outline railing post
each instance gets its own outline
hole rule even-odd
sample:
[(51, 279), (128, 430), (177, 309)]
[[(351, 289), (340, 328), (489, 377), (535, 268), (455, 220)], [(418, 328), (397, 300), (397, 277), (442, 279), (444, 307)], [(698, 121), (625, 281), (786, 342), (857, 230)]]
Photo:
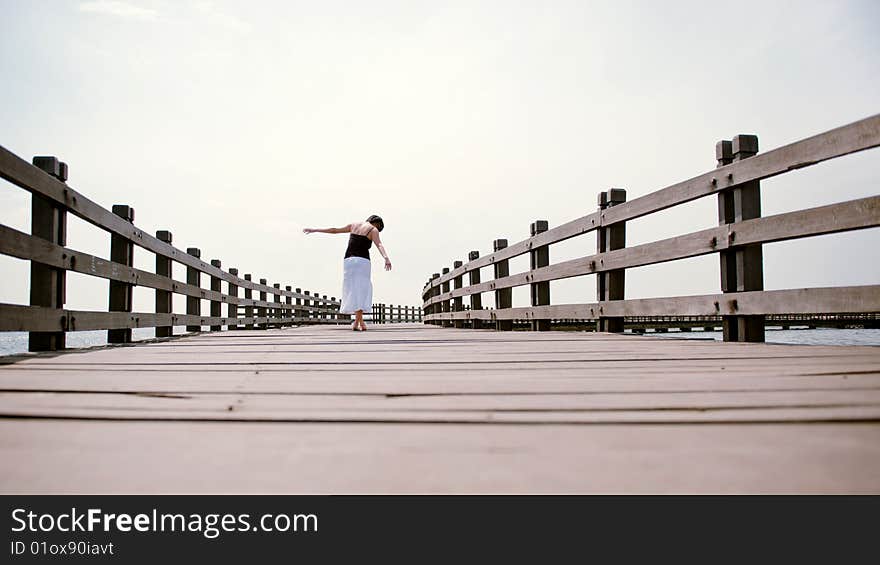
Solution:
[[(244, 298), (248, 301), (245, 306), (245, 317), (250, 321), (244, 325), (246, 330), (254, 330), (253, 318), (254, 312), (253, 301), (253, 293), (252, 288), (245, 287), (244, 292)], [(245, 274), (244, 279), (250, 283), (252, 280), (252, 274)]]
[[(723, 293), (735, 292), (737, 287), (736, 280), (736, 250), (728, 249), (719, 252), (720, 267), (721, 289)], [(735, 222), (735, 213), (734, 194), (732, 188), (718, 192), (718, 213), (719, 225)], [(718, 169), (731, 163), (733, 159), (732, 144), (731, 140), (721, 140), (716, 143), (716, 161)], [(735, 316), (722, 316), (723, 341), (737, 341), (737, 322)]]
[(339, 321), (340, 317), (338, 313), (338, 306), (335, 302), (337, 298), (332, 296), (330, 297), (331, 302), (330, 307), (333, 311), (330, 316), (334, 322)]
[[(210, 305), (210, 316), (218, 318), (222, 316), (221, 309), (221, 301), (217, 300), (211, 300)], [(210, 287), (213, 292), (222, 293), (222, 279), (219, 278), (212, 275), (210, 278)], [(219, 269), (221, 266), (221, 262), (218, 258), (210, 261), (211, 265)], [(210, 326), (210, 331), (221, 331), (223, 325), (215, 324)]]
[[(230, 300), (227, 305), (227, 317), (233, 320), (233, 323), (228, 326), (228, 329), (238, 329), (238, 309), (237, 304), (233, 303), (238, 297), (238, 285), (232, 282), (228, 282), (228, 293)], [(233, 277), (238, 277), (239, 272), (237, 268), (230, 268), (229, 272)]]
[[(739, 247), (733, 247), (720, 253), (721, 273), (722, 293), (763, 290), (763, 260), (761, 244), (751, 244)], [(760, 180), (755, 180), (740, 184), (732, 188), (719, 193), (719, 224), (722, 225), (761, 217)], [(765, 342), (764, 315), (752, 315), (748, 316), (722, 316), (724, 341), (754, 342)], [(721, 141), (716, 144), (716, 157), (719, 167), (754, 156), (758, 151), (758, 138), (754, 135), (736, 135), (731, 142)], [(730, 232), (728, 244), (735, 246), (735, 232)]]
[[(292, 301), (292, 296), (285, 296), (285, 303), (292, 308), (285, 309), (282, 318), (293, 318), (294, 314), (294, 311), (292, 307)], [(285, 286), (285, 290), (288, 292), (292, 292), (292, 286)], [(294, 323), (290, 321), (283, 325), (292, 326)]]
[(280, 283), (274, 283), (273, 288), (278, 292), (273, 295), (273, 302), (278, 305), (273, 309), (273, 316), (276, 320), (276, 326), (279, 327), (282, 325), (280, 319), (282, 318), (281, 299), (281, 287)]
[[(109, 280), (109, 304), (108, 311), (113, 312), (132, 312), (132, 301), (133, 285), (119, 281)], [(115, 263), (131, 267), (133, 263), (134, 244), (128, 239), (115, 233), (111, 233), (111, 242), (110, 260)], [(107, 335), (108, 343), (130, 343), (132, 339), (132, 328), (125, 328), (109, 329)], [(126, 205), (112, 205), (112, 212), (116, 215), (131, 223), (134, 218), (134, 209)]]
[[(426, 313), (433, 314), (441, 313), (441, 306), (440, 302), (436, 302), (428, 307), (428, 312)], [(439, 296), (440, 292), (440, 285), (434, 285), (429, 293), (429, 299)], [(433, 273), (430, 280), (430, 284), (433, 284), (435, 280), (440, 277), (440, 273)], [(430, 322), (433, 325), (441, 325), (440, 321), (434, 320)]]
[[(172, 313), (172, 297), (173, 293), (170, 291), (157, 289), (155, 292), (155, 311), (157, 314)], [(156, 253), (156, 275), (172, 279), (172, 258)], [(155, 331), (155, 337), (169, 337), (173, 335), (173, 326), (156, 326)], [(170, 231), (164, 230), (160, 230), (156, 232), (156, 238), (165, 243), (172, 244), (172, 235)]]
[[(512, 307), (512, 288), (495, 289), (496, 310), (500, 310)], [(505, 259), (501, 261), (493, 262), (494, 278), (497, 279), (509, 276), (509, 260)], [(496, 320), (496, 330), (504, 331), (508, 331), (512, 330), (513, 324), (513, 320)], [(507, 247), (509, 242), (505, 239), (497, 239), (493, 241), (493, 251), (496, 252)]]
[[(531, 305), (534, 306), (550, 305), (550, 285), (549, 281), (530, 283)], [(530, 252), (530, 267), (533, 271), (539, 268), (549, 266), (549, 244), (532, 249)], [(530, 235), (533, 237), (548, 230), (549, 226), (548, 221), (544, 220), (537, 220), (530, 224)], [(534, 331), (550, 331), (551, 319), (531, 319), (531, 329)]]
[[(268, 318), (268, 309), (266, 305), (262, 305), (257, 307), (257, 316), (261, 318)], [(264, 288), (259, 291), (259, 301), (264, 303), (267, 302), (267, 293)], [(266, 329), (269, 327), (268, 320), (267, 320), (258, 324), (259, 329)], [(259, 284), (265, 287), (267, 284), (267, 279), (263, 278), (259, 280)]]
[[(597, 273), (597, 297), (600, 304), (600, 315), (597, 322), (597, 331), (606, 332), (624, 332), (624, 317), (607, 317), (601, 315), (601, 302), (613, 300), (623, 300), (625, 295), (625, 269), (619, 269)], [(626, 231), (626, 222), (619, 222), (609, 225), (604, 225), (604, 215), (602, 215), (602, 225), (597, 231), (597, 253), (604, 253), (625, 247)], [(626, 190), (618, 188), (613, 188), (608, 191), (599, 193), (598, 203), (600, 211), (622, 203), (626, 201)]]
[[(441, 301), (441, 312), (446, 313), (450, 312), (450, 302), (447, 298)], [(440, 292), (445, 295), (450, 292), (450, 285), (449, 281), (445, 281), (441, 286)], [(450, 327), (453, 325), (451, 321), (443, 320), (442, 325), (444, 327)], [(442, 269), (442, 275), (444, 276), (448, 274), (450, 270), (447, 266)]]
[[(302, 300), (299, 296), (295, 300), (295, 304), (297, 308), (294, 309), (294, 318), (303, 318), (303, 312), (301, 308), (299, 308), (302, 304)], [(302, 288), (296, 288), (295, 291), (298, 294), (302, 294)], [(295, 323), (302, 323), (300, 320)]]
[[(66, 298), (66, 270), (31, 261), (30, 266), (30, 305), (63, 310)], [(31, 235), (61, 246), (66, 246), (67, 220), (66, 209), (53, 201), (36, 193), (32, 193), (31, 220)], [(66, 320), (62, 319), (60, 324), (63, 330), (55, 332), (29, 332), (29, 351), (52, 351), (65, 349), (66, 340), (64, 331), (67, 327)], [(62, 182), (66, 182), (68, 175), (68, 168), (66, 164), (51, 156), (35, 156), (32, 161), (33, 165)]]
[(311, 320), (313, 313), (310, 309), (311, 309), (310, 291), (307, 290), (303, 292), (306, 296), (303, 302), (305, 309), (305, 316), (308, 324)]
[[(329, 309), (328, 299), (327, 295), (322, 295), (323, 302), (322, 305), (323, 308), (327, 308)], [(329, 319), (331, 314), (327, 313), (323, 313), (321, 317), (325, 319)]]
[[(186, 311), (187, 315), (201, 316), (200, 308), (201, 306), (201, 297), (187, 295), (186, 302)], [(196, 268), (188, 265), (186, 269), (187, 275), (187, 284), (200, 288), (200, 271)], [(186, 332), (201, 332), (201, 325), (190, 324), (186, 326)], [(187, 248), (187, 254), (200, 259), (200, 249), (196, 248)]]
[[(482, 310), (481, 299), (481, 293), (475, 293), (470, 295), (470, 307), (471, 311)], [(468, 271), (469, 283), (469, 287), (480, 283), (480, 269), (479, 268)], [(483, 321), (479, 319), (473, 318), (470, 326), (474, 329), (479, 329), (483, 327)], [(479, 258), (479, 251), (474, 250), (469, 252), (468, 257), (469, 263)]]
[[(453, 312), (460, 312), (464, 311), (462, 297), (458, 296), (453, 299)], [(453, 279), (453, 288), (456, 290), (461, 289), (463, 285), (463, 278), (461, 274)], [(464, 328), (464, 320), (460, 319), (456, 319), (453, 324), (455, 328)], [(463, 265), (463, 261), (454, 261), (453, 265), (453, 269), (458, 269)]]

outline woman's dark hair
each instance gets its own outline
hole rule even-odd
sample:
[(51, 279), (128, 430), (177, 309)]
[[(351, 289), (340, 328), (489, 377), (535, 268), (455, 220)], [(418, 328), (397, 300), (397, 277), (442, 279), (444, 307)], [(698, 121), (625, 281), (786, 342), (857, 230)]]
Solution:
[(384, 221), (380, 216), (376, 215), (372, 215), (367, 218), (366, 222), (369, 223), (374, 224), (380, 232), (384, 229)]

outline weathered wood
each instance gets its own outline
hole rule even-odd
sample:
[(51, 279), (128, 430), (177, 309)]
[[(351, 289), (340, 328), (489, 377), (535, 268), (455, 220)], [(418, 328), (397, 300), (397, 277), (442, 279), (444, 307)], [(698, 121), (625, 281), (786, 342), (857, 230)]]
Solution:
[[(464, 310), (461, 296), (453, 299), (453, 310), (456, 312), (460, 312)], [(463, 285), (463, 279), (461, 274), (453, 279), (453, 283), (454, 289), (461, 289)], [(453, 325), (457, 328), (463, 328), (464, 326), (463, 321), (459, 320), (456, 320)], [(459, 269), (463, 263), (462, 261), (454, 261), (453, 266), (454, 269)]]
[[(254, 308), (252, 298), (252, 287), (246, 286), (244, 292), (245, 301), (247, 301), (244, 310), (244, 318), (251, 319), (254, 315)], [(244, 326), (246, 330), (253, 330), (255, 326), (253, 322), (247, 323)], [(244, 279), (249, 282), (252, 280), (252, 274), (245, 274)]]
[[(625, 269), (616, 269), (599, 272), (597, 276), (597, 299), (600, 303), (607, 301), (624, 299), (625, 291)], [(598, 262), (599, 266), (604, 266), (604, 254), (625, 247), (626, 227), (624, 221), (613, 224), (604, 225), (597, 231), (597, 253), (600, 257)], [(617, 188), (613, 188), (608, 191), (599, 194), (599, 205), (600, 213), (609, 208), (626, 203), (626, 190)], [(597, 321), (597, 331), (608, 332), (622, 332), (624, 328), (624, 321), (622, 317), (611, 317), (600, 315)]]
[[(441, 288), (438, 284), (437, 286), (429, 286), (428, 296), (431, 306), (430, 313), (437, 314), (441, 312), (441, 305), (437, 298), (440, 293)], [(439, 278), (441, 273), (433, 273), (431, 277), (431, 282)], [(440, 325), (441, 321), (432, 321), (431, 323), (435, 325)]]
[[(238, 286), (234, 283), (230, 282), (228, 285), (228, 293), (230, 300), (227, 305), (227, 317), (233, 320), (237, 320), (238, 316), (237, 300), (238, 296)], [(237, 277), (239, 270), (236, 268), (230, 268), (229, 270), (230, 274)], [(236, 321), (234, 324), (230, 325), (228, 329), (238, 329), (238, 322)]]
[(599, 303), (554, 305), (542, 307), (510, 308), (502, 310), (467, 311), (462, 313), (432, 314), (424, 317), (428, 320), (461, 318), (465, 319), (502, 320), (528, 320), (541, 318), (591, 320), (604, 316), (700, 316), (733, 315), (784, 314), (795, 312), (806, 314), (849, 312), (880, 312), (880, 285), (862, 286), (832, 287), (750, 292), (646, 299), (632, 299)]
[[(730, 358), (731, 344), (590, 333), (524, 332), (473, 332), (417, 326), (373, 329), (365, 334), (314, 326), (261, 332), (210, 333), (141, 346), (101, 348), (72, 355), (38, 356), (0, 367), (0, 435), (14, 439), (0, 444), (0, 491), (97, 492), (474, 492), (638, 492), (880, 492), (877, 449), (880, 389), (877, 348), (737, 344), (738, 357)], [(234, 466), (219, 474), (210, 472), (220, 459)], [(235, 455), (239, 445), (249, 445), (246, 461)], [(279, 472), (253, 474), (254, 468), (272, 468)]]
[[(226, 297), (221, 295), (221, 300), (213, 300), (210, 301), (210, 316), (213, 318), (217, 318), (221, 317), (221, 301)], [(220, 295), (222, 291), (222, 282), (220, 278), (212, 276), (210, 278), (210, 287), (212, 291)], [(220, 259), (215, 259), (210, 261), (210, 265), (219, 269), (223, 264)], [(222, 331), (222, 325), (210, 325), (210, 331)]]
[[(61, 209), (72, 213), (95, 226), (125, 238), (149, 251), (167, 256), (186, 266), (195, 268), (210, 276), (215, 276), (227, 282), (234, 282), (243, 288), (248, 287), (258, 291), (258, 285), (241, 279), (214, 267), (152, 236), (97, 204), (56, 178), (52, 177), (0, 146), (0, 177), (35, 194), (39, 194), (58, 205)], [(57, 163), (59, 174), (67, 175), (67, 166), (63, 163)]]
[[(734, 275), (728, 274), (728, 284), (735, 281), (735, 289), (729, 289), (725, 292), (759, 291), (763, 289), (763, 263), (762, 248), (760, 244), (739, 245), (729, 252), (735, 256), (732, 266), (736, 269)], [(726, 218), (725, 224), (734, 221), (739, 222), (756, 218), (761, 216), (760, 194), (760, 180), (753, 180), (738, 185), (732, 189), (733, 207), (734, 216)], [(765, 338), (763, 315), (723, 317), (723, 333), (725, 341), (763, 342)], [(758, 151), (758, 137), (753, 135), (736, 135), (732, 141), (733, 162), (738, 162), (754, 156)]]
[[(168, 277), (109, 261), (105, 259), (58, 245), (0, 224), (0, 253), (24, 259), (30, 259), (59, 268), (134, 285), (210, 300), (223, 301), (238, 305), (245, 305), (249, 300), (236, 298), (196, 286), (177, 282)], [(238, 287), (235, 281), (245, 282), (252, 288), (260, 286), (234, 276), (229, 276), (230, 283)], [(274, 305), (268, 302), (261, 305), (268, 307)], [(251, 305), (257, 305), (257, 301), (250, 301)], [(286, 305), (282, 303), (282, 309), (289, 309)]]
[[(624, 205), (611, 208), (600, 214), (591, 214), (549, 230), (537, 238), (525, 240), (511, 246), (504, 252), (495, 254), (498, 259), (508, 259), (528, 252), (530, 242), (533, 247), (553, 243), (588, 232), (600, 226), (633, 219), (707, 196), (749, 181), (766, 179), (789, 171), (816, 164), (823, 161), (880, 146), (880, 114), (789, 144), (745, 160), (727, 165), (629, 201)], [(492, 264), (495, 259), (486, 255), (473, 263), (463, 265), (462, 272)], [(447, 277), (452, 278), (458, 274), (452, 270)], [(436, 285), (446, 281), (442, 280), (430, 283)]]
[[(469, 282), (469, 286), (472, 287), (480, 284), (481, 280), (480, 271), (479, 267), (468, 271)], [(480, 292), (470, 293), (470, 310), (482, 310), (481, 296)], [(468, 258), (469, 264), (473, 264), (479, 257), (479, 251), (473, 250), (469, 252)], [(471, 324), (474, 329), (480, 329), (484, 326), (482, 320), (478, 319), (474, 319)]]
[[(186, 301), (186, 312), (188, 316), (195, 316), (200, 317), (201, 313), (201, 297), (187, 296)], [(187, 275), (187, 284), (196, 287), (200, 287), (201, 283), (201, 273), (199, 269), (189, 264), (186, 269)], [(200, 255), (200, 249), (196, 248), (187, 248), (187, 255), (198, 258)], [(186, 332), (201, 332), (201, 325), (187, 325)]]
[[(113, 312), (131, 312), (132, 308), (133, 288), (131, 284), (110, 280), (109, 287), (109, 304), (108, 311)], [(134, 245), (131, 241), (117, 234), (111, 234), (111, 246), (110, 259), (113, 265), (121, 265), (131, 268), (133, 264)], [(109, 329), (107, 333), (108, 343), (130, 343), (132, 339), (131, 330), (127, 328), (121, 329)], [(112, 209), (113, 213), (129, 222), (134, 223), (134, 209), (126, 205), (113, 205)]]
[[(272, 317), (277, 318), (281, 318), (282, 316), (281, 295), (280, 291), (281, 287), (280, 283), (274, 283), (273, 286), (276, 290), (276, 293), (273, 294), (273, 302), (277, 305), (272, 310)], [(280, 328), (280, 323), (275, 326)]]
[[(31, 208), (31, 232), (33, 236), (59, 246), (66, 245), (67, 220), (65, 207), (39, 193), (33, 193)], [(66, 275), (65, 271), (31, 259), (30, 268), (30, 305), (51, 308), (63, 308), (65, 303)], [(17, 160), (38, 175), (57, 180), (63, 187), (67, 177), (67, 166), (54, 157), (44, 157), (38, 156), (33, 158), (34, 167), (27, 167), (23, 161)], [(64, 327), (62, 331), (46, 332), (30, 332), (29, 337), (29, 351), (50, 351), (65, 349), (65, 340)]]
[[(302, 299), (298, 295), (295, 299), (295, 304), (297, 307), (294, 311), (294, 316), (298, 318), (305, 318), (305, 311), (301, 307), (303, 303)], [(301, 295), (303, 291), (299, 288), (296, 288), (296, 294)]]
[[(550, 290), (549, 281), (543, 282), (534, 282), (530, 284), (530, 297), (532, 306), (541, 306), (550, 304)], [(545, 245), (533, 249), (530, 253), (530, 271), (545, 267), (549, 265), (549, 246)], [(537, 220), (530, 224), (530, 235), (533, 237), (548, 230), (550, 224), (545, 220)], [(550, 319), (536, 319), (531, 321), (531, 329), (534, 331), (550, 331)]]
[(598, 254), (559, 263), (535, 271), (519, 273), (493, 282), (472, 285), (450, 293), (450, 297), (488, 291), (493, 283), (496, 288), (521, 286), (533, 281), (556, 280), (622, 268), (636, 267), (704, 255), (731, 248), (739, 244), (778, 242), (797, 238), (863, 229), (880, 226), (880, 195), (856, 200), (754, 219), (614, 251), (602, 255)]
[[(497, 310), (508, 309), (512, 307), (512, 291), (508, 288), (495, 290), (495, 301)], [(494, 274), (494, 279), (500, 279), (509, 276), (509, 263), (507, 259), (493, 262)], [(512, 330), (512, 324), (507, 319), (499, 318), (495, 325), (497, 331), (507, 331)], [(508, 243), (506, 239), (497, 239), (493, 241), (493, 253), (506, 248)], [(489, 286), (495, 289), (494, 283)]]
[[(155, 289), (155, 312), (158, 314), (168, 314), (172, 312), (172, 292), (165, 290)], [(168, 283), (171, 284), (173, 275), (171, 258), (157, 253), (155, 257), (156, 263), (156, 275), (160, 277), (164, 277), (168, 279)], [(156, 337), (169, 337), (173, 335), (173, 326), (157, 326), (155, 332)], [(156, 232), (157, 239), (168, 244), (172, 244), (172, 233), (167, 230), (160, 230)]]
[(312, 308), (312, 303), (310, 297), (310, 291), (304, 291), (304, 299), (303, 303), (306, 313), (306, 318), (309, 319), (313, 318), (314, 316)]
[[(262, 278), (258, 280), (260, 285), (259, 290), (259, 301), (267, 305), (267, 279)], [(259, 306), (257, 309), (257, 317), (262, 318), (268, 318), (269, 309), (265, 306)], [(269, 327), (267, 323), (258, 325), (259, 329), (266, 329)]]
[[(441, 302), (441, 312), (445, 313), (451, 311), (450, 304), (450, 300), (446, 299)], [(450, 292), (450, 282), (449, 281), (442, 283), (441, 290), (442, 293), (447, 294)], [(444, 276), (450, 272), (450, 268), (444, 267), (442, 270), (442, 275)], [(443, 322), (443, 327), (450, 327), (453, 325), (447, 322)]]
[[(287, 306), (286, 312), (293, 312), (294, 310), (292, 304), (292, 300), (293, 300), (291, 295), (287, 295), (285, 298), (285, 302)], [(292, 286), (286, 286), (285, 289), (286, 291), (291, 292), (292, 290)], [(286, 316), (287, 314), (288, 313), (283, 314)], [(289, 325), (291, 324), (287, 324), (285, 325)]]
[[(729, 249), (721, 249), (719, 253), (721, 285), (722, 292), (736, 292), (736, 251)], [(718, 225), (724, 225), (736, 222), (733, 189), (727, 189), (718, 192)], [(733, 161), (732, 143), (729, 139), (716, 142), (716, 162), (718, 168), (728, 165)]]
[[(9, 304), (0, 304), (0, 331), (52, 331), (66, 328), (70, 331), (143, 328), (149, 328), (158, 326), (177, 325), (199, 326), (222, 325), (233, 326), (239, 323), (245, 323), (249, 325), (274, 323), (275, 317), (249, 317), (237, 318), (174, 314), (164, 314), (149, 312), (104, 312), (69, 310)], [(318, 322), (313, 319), (292, 317), (282, 317), (280, 322)], [(322, 323), (333, 323), (329, 319)]]

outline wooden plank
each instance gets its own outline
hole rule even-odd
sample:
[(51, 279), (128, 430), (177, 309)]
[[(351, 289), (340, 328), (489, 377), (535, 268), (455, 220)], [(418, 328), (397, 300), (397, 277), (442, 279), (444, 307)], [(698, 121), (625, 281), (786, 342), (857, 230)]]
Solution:
[[(717, 491), (742, 485), (793, 492), (826, 484), (845, 491), (880, 492), (880, 348), (725, 343), (591, 333), (479, 331), (396, 323), (358, 334), (343, 327), (304, 327), (202, 334), (136, 346), (112, 346), (59, 355), (29, 354), (0, 370), (0, 441), (0, 490), (91, 488), (91, 492), (152, 492), (210, 488), (269, 491), (382, 487), (385, 492), (465, 490), (486, 481), (487, 489), (534, 491), (607, 487), (662, 490), (673, 480), (680, 492)], [(226, 460), (227, 473), (208, 474), (208, 462)], [(287, 453), (279, 473), (277, 452)], [(190, 488), (192, 473), (203, 476)], [(252, 473), (269, 465), (273, 473)]]
[[(878, 426), (864, 424), (645, 426), (482, 426), (478, 431), (468, 425), (336, 424), (178, 423), (0, 420), (0, 491), (7, 493), (311, 493), (622, 493), (879, 493), (877, 466)], [(224, 461), (224, 473), (216, 472), (217, 461)], [(192, 437), (200, 438), (195, 450)], [(359, 472), (331, 472), (355, 469)]]
[(244, 411), (257, 417), (284, 412), (292, 416), (318, 412), (378, 412), (393, 417), (397, 414), (419, 412), (524, 412), (548, 415), (555, 413), (591, 412), (600, 413), (645, 411), (714, 412), (713, 417), (720, 418), (728, 411), (744, 409), (760, 409), (770, 416), (774, 410), (803, 410), (806, 415), (812, 409), (821, 410), (846, 407), (880, 408), (880, 387), (874, 389), (737, 391), (704, 391), (661, 393), (647, 392), (627, 394), (613, 393), (548, 394), (416, 395), (397, 396), (367, 395), (286, 395), (259, 393), (242, 394), (214, 393), (166, 394), (133, 394), (113, 392), (52, 392), (0, 391), (0, 414), (11, 412), (33, 416), (64, 413), (74, 410), (94, 410), (99, 416), (102, 411), (130, 411), (133, 417), (149, 418), (151, 412), (212, 411)]
[(66, 331), (68, 322), (65, 310), (45, 307), (9, 304), (0, 304), (0, 331), (27, 331), (50, 332), (61, 332)]
[(31, 407), (14, 404), (7, 406), (0, 403), (0, 418), (53, 418), (87, 420), (190, 421), (302, 423), (310, 422), (369, 423), (502, 424), (560, 425), (589, 424), (593, 425), (622, 424), (786, 423), (829, 422), (880, 422), (880, 406), (851, 406), (772, 408), (749, 407), (745, 408), (721, 407), (714, 409), (587, 411), (581, 410), (562, 410), (542, 412), (491, 410), (463, 410), (457, 411), (425, 410), (400, 411), (342, 410), (304, 410), (284, 409), (255, 412), (226, 401), (210, 407), (192, 407), (179, 405), (176, 409), (142, 411), (111, 407), (102, 410), (92, 405), (84, 408), (61, 406), (36, 410)]

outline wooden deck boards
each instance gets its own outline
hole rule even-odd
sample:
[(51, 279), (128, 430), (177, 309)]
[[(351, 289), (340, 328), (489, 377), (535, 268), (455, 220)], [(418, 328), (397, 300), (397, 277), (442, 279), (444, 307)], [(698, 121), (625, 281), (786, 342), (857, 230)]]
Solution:
[(388, 325), (357, 334), (346, 327), (306, 327), (278, 330), (221, 332), (156, 343), (32, 357), (0, 367), (0, 492), (869, 492), (880, 493), (880, 348), (727, 344), (709, 341), (563, 332), (503, 332), (445, 329), (419, 325)]

